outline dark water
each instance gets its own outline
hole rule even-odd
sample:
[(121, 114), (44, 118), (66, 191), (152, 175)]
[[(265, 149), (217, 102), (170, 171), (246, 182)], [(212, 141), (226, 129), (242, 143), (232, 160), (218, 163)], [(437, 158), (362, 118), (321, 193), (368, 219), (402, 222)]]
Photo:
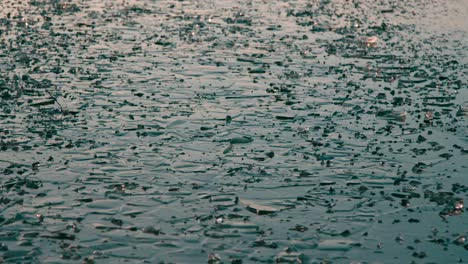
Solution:
[(0, 8), (0, 262), (25, 263), (375, 263), (455, 263), (468, 261), (468, 218), (462, 203), (467, 199), (468, 35), (468, 1), (399, 1), (110, 1), (0, 1)]

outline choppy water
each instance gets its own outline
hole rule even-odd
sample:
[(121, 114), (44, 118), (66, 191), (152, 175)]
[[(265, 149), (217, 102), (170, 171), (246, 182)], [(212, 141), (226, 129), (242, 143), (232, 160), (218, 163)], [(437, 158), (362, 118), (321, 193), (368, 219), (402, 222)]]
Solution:
[(454, 263), (467, 261), (468, 218), (462, 203), (467, 199), (468, 35), (468, 1), (401, 1), (110, 1), (26, 1), (2, 0), (0, 8), (0, 262), (43, 263), (264, 263)]

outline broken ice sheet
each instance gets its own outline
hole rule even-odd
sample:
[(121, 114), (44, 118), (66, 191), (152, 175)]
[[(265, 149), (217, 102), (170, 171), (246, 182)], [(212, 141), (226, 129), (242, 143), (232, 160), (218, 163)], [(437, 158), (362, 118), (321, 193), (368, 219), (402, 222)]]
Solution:
[(273, 214), (279, 211), (279, 209), (272, 207), (259, 204), (253, 201), (247, 200), (240, 200), (240, 202), (246, 206), (246, 209), (258, 215), (268, 215)]

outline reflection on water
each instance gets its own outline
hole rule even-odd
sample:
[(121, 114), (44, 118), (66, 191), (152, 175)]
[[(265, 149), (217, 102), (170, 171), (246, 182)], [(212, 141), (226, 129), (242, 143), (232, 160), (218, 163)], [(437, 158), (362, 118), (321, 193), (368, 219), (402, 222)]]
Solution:
[(468, 183), (466, 178), (467, 130), (467, 23), (464, 17), (468, 8), (466, 1), (314, 1), (34, 1), (2, 1), (0, 20), (0, 262), (119, 263), (236, 263), (275, 262), (284, 263), (419, 262), (453, 263), (466, 261), (466, 227), (468, 219), (464, 207)]

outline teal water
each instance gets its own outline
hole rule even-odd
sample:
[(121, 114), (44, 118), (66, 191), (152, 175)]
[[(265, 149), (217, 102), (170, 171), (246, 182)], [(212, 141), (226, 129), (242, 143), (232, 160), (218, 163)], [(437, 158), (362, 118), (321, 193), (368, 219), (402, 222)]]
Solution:
[(461, 263), (467, 261), (468, 218), (463, 208), (467, 195), (468, 39), (467, 2), (462, 0), (446, 1), (293, 1), (93, 1), (2, 1), (0, 8), (0, 262), (13, 263)]

